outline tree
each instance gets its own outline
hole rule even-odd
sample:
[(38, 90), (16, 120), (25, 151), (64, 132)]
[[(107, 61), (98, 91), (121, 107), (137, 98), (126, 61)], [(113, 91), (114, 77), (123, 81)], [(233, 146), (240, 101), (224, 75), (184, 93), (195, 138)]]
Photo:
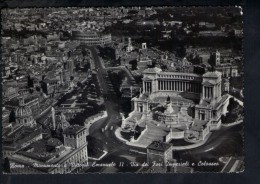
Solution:
[(195, 66), (194, 69), (194, 73), (201, 75), (203, 75), (205, 73), (205, 69), (203, 67)]
[(81, 82), (77, 82), (77, 85), (78, 87), (82, 87), (82, 83)]
[(202, 62), (200, 57), (198, 56), (200, 55), (196, 55), (195, 57), (190, 59), (190, 60), (192, 63), (192, 64), (196, 65), (200, 65)]
[(16, 116), (14, 111), (13, 109), (10, 113), (9, 118), (9, 123), (11, 123), (16, 121)]
[(71, 51), (68, 52), (68, 56), (70, 59), (71, 55)]
[(33, 88), (29, 89), (30, 94), (31, 94), (35, 91), (32, 89)]
[(216, 59), (215, 60), (215, 55), (213, 54), (211, 54), (209, 60), (208, 58), (208, 62), (211, 66), (211, 69), (213, 69), (215, 65)]
[(182, 58), (186, 56), (186, 48), (183, 46), (181, 46), (177, 48), (176, 52), (177, 56), (181, 57)]
[(40, 92), (39, 91), (42, 89), (38, 86), (36, 86), (36, 91)]
[(128, 63), (131, 64), (131, 70), (136, 70), (137, 68), (137, 60), (132, 60)]
[(42, 90), (45, 94), (48, 94), (48, 90), (47, 85), (45, 82), (41, 82), (41, 86)]
[(27, 80), (27, 85), (29, 88), (34, 87), (34, 83), (32, 77), (31, 79), (30, 75), (28, 75)]
[(30, 87), (30, 75), (28, 75), (27, 78), (27, 86)]
[(230, 112), (234, 109), (239, 106), (239, 103), (236, 101), (235, 101), (233, 97), (231, 98), (230, 98), (228, 107), (227, 108), (228, 111)]

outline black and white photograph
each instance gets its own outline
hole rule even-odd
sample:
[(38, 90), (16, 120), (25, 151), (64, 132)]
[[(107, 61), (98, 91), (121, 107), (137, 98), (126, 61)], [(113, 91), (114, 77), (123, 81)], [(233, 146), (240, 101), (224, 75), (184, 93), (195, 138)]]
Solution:
[(1, 10), (2, 125), (2, 165), (4, 174), (56, 174), (117, 173), (240, 173), (245, 171), (244, 120), (244, 82), (243, 39), (243, 10), (241, 6), (140, 6), (110, 7), (5, 8)]

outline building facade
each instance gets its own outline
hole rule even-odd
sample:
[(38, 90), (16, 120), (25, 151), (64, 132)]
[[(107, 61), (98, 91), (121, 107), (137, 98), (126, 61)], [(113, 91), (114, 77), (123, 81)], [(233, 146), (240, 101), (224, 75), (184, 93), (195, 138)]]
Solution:
[(153, 169), (157, 170), (166, 171), (168, 162), (174, 158), (172, 158), (173, 156), (171, 146), (170, 144), (161, 142), (153, 141), (147, 148), (147, 161), (148, 165), (153, 167)]
[(174, 92), (177, 94), (182, 93), (180, 92), (185, 92), (193, 94), (198, 97), (202, 90), (202, 84), (201, 86), (202, 79), (199, 75), (190, 73), (167, 72), (162, 72), (162, 70), (158, 68), (151, 68), (144, 71), (143, 84), (143, 92), (146, 93), (146, 92), (150, 94), (152, 93), (163, 92)]
[[(130, 131), (134, 130), (136, 126), (146, 126), (150, 124), (151, 131), (156, 131), (153, 129), (161, 129), (162, 136), (167, 135), (164, 139), (168, 142), (175, 138), (179, 139), (183, 139), (189, 142), (197, 142), (205, 139), (211, 131), (219, 129), (221, 125), (221, 115), (225, 114), (229, 100), (229, 95), (222, 95), (222, 80), (221, 73), (217, 71), (211, 72), (207, 72), (203, 75), (175, 72), (163, 72), (160, 68), (147, 68), (143, 73), (143, 90), (139, 96), (132, 98), (133, 110), (128, 117), (122, 121), (122, 131)], [(152, 136), (147, 132), (149, 139), (155, 138), (156, 142), (159, 136), (156, 135)], [(153, 127), (155, 124), (158, 128)]]

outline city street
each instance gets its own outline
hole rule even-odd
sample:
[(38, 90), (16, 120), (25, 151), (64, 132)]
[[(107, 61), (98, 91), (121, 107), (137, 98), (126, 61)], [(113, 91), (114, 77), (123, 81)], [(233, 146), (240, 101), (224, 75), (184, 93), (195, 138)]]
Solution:
[[(119, 99), (107, 85), (109, 82), (105, 81), (110, 79), (105, 79), (107, 74), (105, 69), (103, 69), (96, 51), (94, 47), (89, 47), (92, 53), (95, 64), (96, 69), (105, 101), (105, 105), (108, 115), (107, 119), (103, 119), (96, 122), (91, 126), (89, 131), (89, 135), (97, 139), (102, 141), (105, 145), (103, 149), (109, 153), (101, 160), (97, 162), (106, 163), (113, 161), (113, 162), (118, 163), (123, 161), (127, 163), (127, 162), (136, 161), (142, 162), (146, 161), (146, 155), (137, 153), (130, 152), (130, 149), (138, 151), (142, 153), (146, 152), (146, 150), (142, 148), (138, 148), (129, 146), (120, 141), (115, 137), (114, 132), (117, 127), (121, 125), (120, 106), (119, 108), (120, 103)], [(129, 167), (128, 169), (124, 167), (120, 167), (120, 171), (122, 172), (126, 171), (127, 172), (133, 171), (133, 169), (138, 169), (140, 168)], [(91, 168), (86, 172), (94, 172), (99, 168)], [(101, 132), (103, 128), (104, 132)]]

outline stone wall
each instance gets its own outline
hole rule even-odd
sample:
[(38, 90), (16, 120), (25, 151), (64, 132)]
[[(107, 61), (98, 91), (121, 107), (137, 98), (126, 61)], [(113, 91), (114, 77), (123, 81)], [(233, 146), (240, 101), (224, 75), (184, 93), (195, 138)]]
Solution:
[(99, 120), (107, 117), (107, 111), (103, 111), (90, 117), (85, 120), (85, 124), (84, 122), (86, 128), (89, 129), (92, 124)]

